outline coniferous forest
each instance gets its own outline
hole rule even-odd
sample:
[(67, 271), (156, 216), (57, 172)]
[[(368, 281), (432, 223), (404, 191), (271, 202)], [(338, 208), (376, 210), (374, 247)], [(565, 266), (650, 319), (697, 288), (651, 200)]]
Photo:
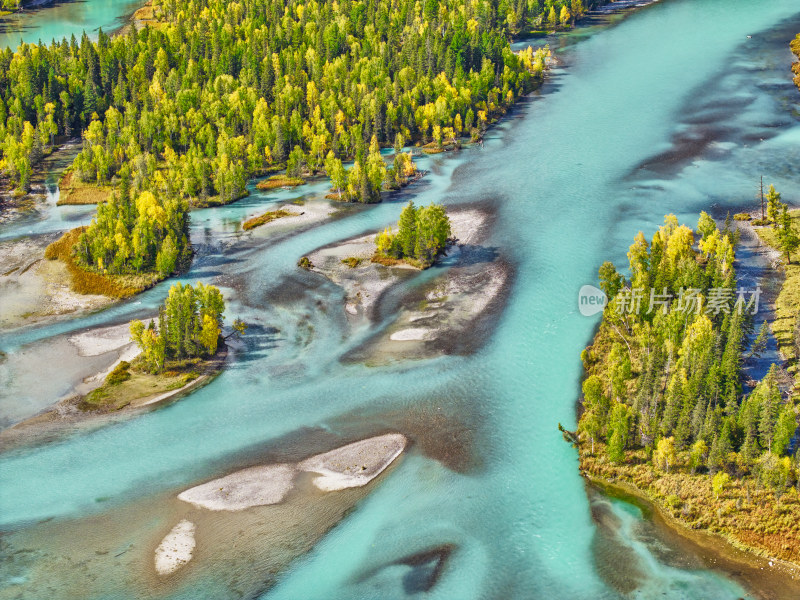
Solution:
[[(749, 546), (787, 557), (796, 551), (800, 536), (793, 516), (800, 483), (800, 456), (790, 444), (798, 428), (796, 402), (788, 393), (787, 375), (775, 363), (755, 382), (743, 368), (766, 350), (769, 333), (760, 289), (738, 286), (733, 262), (740, 232), (727, 223), (721, 230), (706, 213), (702, 213), (695, 233), (670, 214), (649, 243), (641, 231), (628, 251), (630, 277), (626, 280), (609, 261), (600, 268), (600, 286), (609, 300), (597, 335), (582, 355), (585, 371), (582, 408), (577, 437), (571, 439), (580, 445), (582, 468), (599, 479), (626, 481), (647, 492), (692, 527), (723, 532)], [(779, 196), (771, 187), (770, 211), (775, 216), (764, 220), (777, 239), (798, 238)], [(725, 490), (737, 507), (715, 512), (715, 502)], [(787, 517), (775, 520), (772, 505), (791, 495), (781, 514)], [(756, 510), (739, 510), (744, 503), (763, 507)]]
[[(343, 198), (371, 203), (409, 174), (408, 164), (385, 165), (378, 148), (417, 142), (438, 144), (462, 136), (475, 137), (542, 77), (547, 51), (512, 52), (508, 42), (515, 33), (533, 28), (567, 26), (586, 10), (582, 2), (423, 2), (311, 2), (264, 0), (241, 2), (153, 0), (153, 23), (111, 38), (101, 31), (96, 42), (85, 36), (0, 52), (0, 170), (19, 193), (27, 192), (35, 165), (60, 141), (81, 136), (82, 146), (69, 175), (84, 183), (123, 188), (110, 209), (101, 211), (82, 243), (79, 255), (83, 263), (119, 271), (157, 268), (163, 272), (187, 251), (183, 213), (189, 204), (227, 203), (244, 195), (246, 179), (283, 168), (292, 174), (327, 174)], [(160, 199), (161, 210), (134, 210), (151, 202), (147, 192)]]

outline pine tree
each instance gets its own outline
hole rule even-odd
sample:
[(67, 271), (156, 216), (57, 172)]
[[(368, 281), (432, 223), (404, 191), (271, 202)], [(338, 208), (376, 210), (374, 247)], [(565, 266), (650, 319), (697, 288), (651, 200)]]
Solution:
[(401, 212), (398, 223), (398, 230), (397, 239), (403, 256), (413, 256), (417, 240), (417, 211), (411, 199)]

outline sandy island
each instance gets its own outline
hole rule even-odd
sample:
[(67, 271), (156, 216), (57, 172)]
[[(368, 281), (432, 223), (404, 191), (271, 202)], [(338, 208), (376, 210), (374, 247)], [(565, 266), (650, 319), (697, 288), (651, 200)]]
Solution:
[(349, 444), (322, 454), (315, 455), (295, 464), (276, 464), (251, 467), (189, 489), (179, 494), (178, 499), (200, 508), (215, 511), (238, 511), (253, 507), (281, 503), (295, 487), (294, 479), (299, 472), (308, 472), (318, 474), (314, 481), (316, 488), (325, 491), (336, 491), (352, 487), (364, 486), (386, 469), (403, 451), (407, 443), (405, 436), (396, 433), (374, 437)]
[(167, 535), (155, 551), (155, 569), (161, 575), (167, 575), (177, 570), (191, 560), (196, 545), (195, 538), (196, 526), (191, 522), (184, 519), (177, 524)]
[[(391, 465), (407, 446), (407, 437), (398, 433), (391, 433), (358, 441), (305, 459), (295, 464), (282, 463), (249, 467), (178, 493), (177, 499), (196, 508), (211, 511), (237, 512), (252, 508), (280, 504), (291, 494), (314, 497), (309, 488), (296, 485), (295, 480), (303, 473), (315, 474), (313, 485), (324, 492), (334, 492), (367, 485)], [(195, 549), (195, 524), (184, 518), (171, 529), (154, 551), (156, 573), (162, 576), (172, 574), (191, 560)]]
[[(470, 352), (485, 336), (492, 305), (503, 298), (512, 274), (511, 265), (497, 255), (496, 249), (483, 245), (490, 232), (491, 214), (484, 209), (472, 207), (453, 207), (449, 211), (453, 241), (437, 264), (447, 268), (431, 280), (407, 292), (399, 301), (399, 308), (393, 310), (394, 319), (386, 328), (346, 355), (345, 361), (379, 363), (400, 359), (433, 357), (437, 355)], [(308, 255), (313, 269), (344, 289), (345, 295), (344, 309), (351, 320), (380, 320), (379, 310), (388, 291), (399, 284), (421, 274), (419, 270), (404, 264), (389, 267), (369, 262), (375, 250), (375, 233), (371, 233), (321, 248)], [(344, 259), (356, 259), (353, 266), (343, 263)]]

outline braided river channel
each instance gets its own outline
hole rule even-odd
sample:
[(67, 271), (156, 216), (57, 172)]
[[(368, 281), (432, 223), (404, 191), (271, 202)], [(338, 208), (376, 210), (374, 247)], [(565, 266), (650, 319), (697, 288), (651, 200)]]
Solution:
[[(580, 356), (599, 320), (578, 312), (577, 293), (606, 259), (625, 266), (626, 251), (637, 230), (650, 236), (669, 212), (691, 226), (702, 209), (720, 217), (752, 206), (760, 174), (793, 202), (800, 196), (800, 109), (791, 79), (788, 42), (800, 29), (798, 0), (665, 0), (621, 16), (606, 18), (549, 41), (557, 59), (545, 84), (490, 130), (483, 145), (416, 159), (426, 177), (373, 207), (336, 207), (332, 217), (296, 230), (282, 225), (243, 233), (239, 222), (302, 196), (308, 212), (327, 206), (325, 181), (312, 181), (294, 190), (258, 191), (231, 205), (192, 212), (193, 266), (180, 280), (216, 284), (227, 297), (226, 323), (240, 316), (251, 328), (231, 347), (221, 376), (180, 400), (134, 416), (123, 416), (0, 452), (0, 599), (244, 598), (323, 600), (360, 598), (725, 599), (753, 597), (743, 582), (662, 538), (639, 508), (590, 489), (578, 472), (576, 451), (563, 440), (557, 424), (574, 429), (581, 374)], [(318, 273), (297, 268), (298, 259), (320, 248), (394, 224), (407, 200), (480, 215), (483, 223), (472, 247), (424, 272), (408, 275), (375, 300), (371, 314), (355, 316), (345, 310), (345, 291)], [(350, 442), (389, 432), (403, 433), (410, 444), (392, 466), (365, 487), (324, 494), (307, 493), (292, 501), (236, 513), (185, 510), (175, 498), (183, 490), (249, 466), (296, 461)], [(9, 427), (67, 396), (85, 376), (85, 365), (53, 352), (77, 334), (154, 314), (173, 280), (105, 310), (0, 333), (0, 427)], [(469, 324), (425, 347), (404, 341), (406, 352), (388, 352), (380, 337), (394, 326), (397, 313), (419, 305), (438, 280), (466, 263), (476, 274), (487, 268), (502, 274), (500, 288), (472, 290), (480, 309)], [(0, 240), (54, 235), (91, 220), (92, 207), (58, 207), (54, 175), (45, 182), (49, 193), (39, 208), (0, 226)], [(197, 524), (195, 559), (171, 577), (159, 578), (153, 570), (153, 550), (183, 517)], [(130, 7), (89, 0), (75, 5), (125, 13)], [(97, 373), (117, 358), (104, 355), (91, 358)], [(50, 23), (44, 34), (35, 38), (61, 35)]]

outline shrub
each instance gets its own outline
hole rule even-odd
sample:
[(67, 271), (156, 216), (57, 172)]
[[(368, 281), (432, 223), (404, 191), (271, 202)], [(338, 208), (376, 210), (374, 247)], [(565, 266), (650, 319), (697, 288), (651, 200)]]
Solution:
[(749, 221), (752, 219), (752, 215), (748, 213), (738, 213), (733, 216), (734, 220), (739, 221)]
[(298, 262), (298, 266), (304, 269), (309, 270), (314, 267), (310, 260), (307, 256), (303, 256)]
[(363, 258), (351, 257), (347, 257), (349, 258), (342, 259), (341, 262), (351, 268), (355, 268), (359, 266), (363, 262)]
[(246, 231), (281, 218), (293, 216), (298, 216), (298, 213), (291, 212), (281, 209), (269, 211), (259, 216), (248, 219), (243, 222), (242, 227)]
[(129, 371), (131, 364), (126, 361), (121, 361), (107, 376), (105, 380), (106, 384), (115, 385), (127, 380), (130, 379), (131, 375)]

